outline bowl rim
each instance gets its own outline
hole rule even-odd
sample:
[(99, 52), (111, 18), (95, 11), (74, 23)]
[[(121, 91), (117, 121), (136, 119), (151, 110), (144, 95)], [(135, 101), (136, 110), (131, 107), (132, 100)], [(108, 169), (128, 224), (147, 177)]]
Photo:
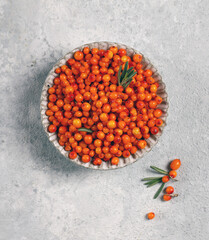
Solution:
[[(166, 121), (168, 114), (169, 103), (168, 102), (168, 95), (166, 91), (166, 86), (157, 70), (153, 65), (148, 58), (144, 56), (145, 55), (133, 48), (121, 43), (112, 42), (108, 41), (98, 41), (84, 44), (79, 47), (75, 48), (60, 58), (58, 60), (53, 66), (49, 72), (44, 82), (43, 87), (41, 92), (40, 105), (41, 122), (45, 132), (49, 140), (61, 154), (67, 158), (72, 162), (76, 163), (78, 165), (88, 168), (96, 170), (113, 170), (125, 167), (134, 163), (144, 156), (148, 152), (150, 152), (157, 143), (158, 143), (159, 139), (163, 132), (164, 128), (167, 124)], [(138, 150), (136, 154), (132, 155), (128, 158), (124, 159), (123, 157), (120, 157), (120, 161), (118, 165), (111, 165), (109, 161), (108, 162), (104, 162), (99, 166), (95, 166), (91, 161), (88, 163), (84, 163), (80, 160), (80, 156), (73, 160), (68, 158), (69, 151), (64, 150), (63, 146), (60, 146), (58, 142), (56, 133), (49, 133), (47, 129), (48, 129), (49, 123), (48, 116), (46, 116), (45, 112), (47, 108), (48, 89), (53, 83), (53, 79), (58, 75), (53, 71), (58, 67), (65, 64), (67, 60), (72, 57), (74, 52), (82, 49), (87, 46), (91, 49), (94, 47), (101, 49), (104, 44), (108, 48), (111, 46), (116, 46), (121, 48), (125, 48), (127, 51), (127, 55), (132, 55), (137, 53), (142, 55), (143, 59), (142, 62), (145, 64), (143, 69), (150, 68), (153, 70), (153, 75), (157, 82), (159, 82), (159, 86), (161, 87), (159, 95), (163, 95), (163, 104), (158, 105), (159, 108), (163, 110), (164, 117), (163, 115), (164, 124), (159, 128), (160, 132), (156, 135), (151, 135), (150, 139), (145, 139), (148, 143), (145, 149)], [(123, 164), (120, 164), (123, 158)], [(151, 140), (152, 137), (153, 143)]]

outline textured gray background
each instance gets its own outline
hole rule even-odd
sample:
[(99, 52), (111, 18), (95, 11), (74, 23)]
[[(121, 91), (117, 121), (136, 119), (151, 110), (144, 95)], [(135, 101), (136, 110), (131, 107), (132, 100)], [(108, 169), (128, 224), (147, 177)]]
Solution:
[[(207, 240), (209, 235), (209, 156), (209, 131), (208, 127), (209, 119), (209, 56), (209, 1), (194, 0), (178, 1), (163, 0), (155, 1), (132, 1), (128, 0), (118, 1), (95, 1), (23, 0), (0, 0), (0, 114), (1, 121), (0, 136), (1, 145), (0, 178), (0, 240), (85, 240), (158, 240), (162, 239)], [(123, 169), (105, 172), (89, 170), (75, 165), (60, 155), (49, 142), (41, 126), (39, 110), (39, 100), (43, 83), (48, 72), (54, 63), (67, 52), (82, 44), (100, 40), (106, 40), (119, 42), (132, 46), (145, 54), (159, 70), (166, 84), (170, 103), (168, 124), (160, 141), (151, 152), (134, 164)], [(148, 170), (151, 164), (164, 168), (175, 157), (181, 158), (182, 166), (178, 173), (179, 182), (173, 184), (180, 196), (169, 202), (151, 199), (157, 187), (146, 189), (139, 179), (153, 174)], [(156, 218), (152, 221), (146, 221), (145, 214), (150, 211), (156, 212)]]

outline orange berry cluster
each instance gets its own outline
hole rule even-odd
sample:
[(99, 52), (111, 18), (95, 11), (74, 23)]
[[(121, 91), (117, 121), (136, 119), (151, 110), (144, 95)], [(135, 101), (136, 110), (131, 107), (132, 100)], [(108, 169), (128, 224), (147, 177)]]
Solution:
[[(176, 170), (181, 166), (181, 162), (180, 159), (174, 159), (170, 164), (170, 168), (171, 170), (168, 175), (170, 176), (164, 176), (162, 179), (162, 182), (166, 183), (167, 182), (171, 179), (170, 178), (173, 179), (177, 176), (177, 174)], [(168, 201), (172, 199), (172, 197), (174, 197), (178, 196), (178, 194), (172, 195), (170, 194), (173, 194), (174, 190), (175, 189), (171, 186), (168, 186), (165, 190), (166, 194), (162, 196), (164, 201)], [(165, 177), (166, 177), (169, 179), (165, 179)]]
[[(55, 77), (53, 86), (48, 89), (49, 96), (48, 107), (46, 114), (50, 122), (48, 129), (49, 133), (57, 132), (59, 140), (59, 144), (69, 151), (69, 158), (74, 159), (79, 155), (84, 163), (92, 161), (94, 165), (99, 165), (104, 161), (111, 161), (111, 164), (117, 165), (121, 156), (126, 158), (135, 153), (139, 149), (145, 148), (147, 144), (146, 139), (150, 138), (150, 134), (157, 134), (159, 131), (159, 127), (163, 125), (163, 120), (160, 118), (162, 114), (162, 110), (156, 107), (162, 102), (162, 98), (156, 94), (159, 85), (152, 76), (153, 74), (149, 68), (145, 70), (142, 61), (142, 55), (136, 54), (132, 57), (127, 56), (126, 50), (112, 45), (108, 50), (94, 48), (84, 47), (82, 51), (78, 51), (74, 53), (74, 57), (69, 59), (66, 64), (56, 69), (57, 77)], [(128, 68), (132, 67), (137, 73), (127, 88), (118, 85), (118, 72), (121, 65), (124, 70), (124, 67), (126, 62), (128, 62)], [(78, 130), (81, 128), (91, 129), (92, 133)]]

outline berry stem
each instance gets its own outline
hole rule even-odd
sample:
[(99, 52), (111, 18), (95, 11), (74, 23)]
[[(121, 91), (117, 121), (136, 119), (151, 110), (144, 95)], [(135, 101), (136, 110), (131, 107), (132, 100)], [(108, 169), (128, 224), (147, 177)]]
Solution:
[(165, 195), (173, 197), (178, 197), (178, 194), (163, 194)]

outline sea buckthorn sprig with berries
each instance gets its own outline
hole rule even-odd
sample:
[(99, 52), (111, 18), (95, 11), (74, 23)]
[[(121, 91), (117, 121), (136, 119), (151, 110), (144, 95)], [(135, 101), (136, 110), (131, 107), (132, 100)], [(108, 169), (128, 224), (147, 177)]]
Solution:
[[(165, 175), (163, 176), (157, 177), (153, 177), (143, 178), (142, 181), (146, 181), (145, 186), (146, 184), (148, 188), (149, 187), (156, 185), (157, 183), (161, 183), (161, 185), (160, 187), (154, 196), (154, 199), (156, 199), (162, 191), (166, 183), (170, 181), (170, 179), (173, 180), (178, 181), (174, 178), (176, 178), (177, 174), (176, 170), (181, 166), (181, 162), (180, 159), (174, 159), (170, 164), (170, 168), (171, 170), (169, 172), (162, 169), (158, 168), (154, 166), (150, 166), (150, 168), (154, 170), (156, 172)], [(165, 189), (166, 194), (164, 195), (163, 196), (163, 200), (168, 201), (173, 197), (177, 197), (179, 195), (177, 194), (171, 194), (174, 192), (174, 188), (171, 186), (170, 186)]]
[(107, 50), (85, 47), (80, 51), (75, 52), (73, 58), (68, 59), (65, 65), (60, 66), (54, 71), (57, 75), (54, 79), (54, 85), (48, 89), (48, 107), (46, 114), (50, 122), (48, 129), (50, 133), (57, 133), (59, 143), (67, 151), (69, 151), (69, 159), (75, 159), (79, 154), (82, 162), (87, 163), (91, 161), (95, 165), (101, 165), (103, 161), (110, 161), (112, 165), (118, 165), (120, 156), (126, 158), (136, 153), (138, 149), (144, 149), (150, 136), (158, 134), (161, 126), (165, 123), (161, 119), (163, 111), (157, 106), (162, 103), (162, 98), (156, 94), (160, 83), (156, 82), (151, 69), (146, 69), (142, 62), (142, 55), (136, 54), (131, 57), (127, 55), (126, 49), (119, 49), (114, 45)]

